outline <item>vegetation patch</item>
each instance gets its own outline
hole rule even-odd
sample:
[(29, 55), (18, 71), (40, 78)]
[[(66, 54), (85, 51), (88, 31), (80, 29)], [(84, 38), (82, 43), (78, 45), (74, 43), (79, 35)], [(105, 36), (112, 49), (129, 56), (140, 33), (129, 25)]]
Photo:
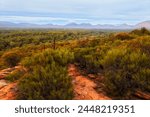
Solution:
[(68, 75), (67, 70), (67, 64), (69, 64), (73, 58), (73, 54), (67, 50), (54, 50), (48, 49), (40, 54), (34, 55), (36, 56), (30, 57), (28, 58), (23, 61), (23, 65), (27, 68), (28, 72), (22, 77), (20, 82), (19, 85), (19, 94), (18, 99), (35, 99), (33, 100), (40, 99), (42, 100), (47, 99), (51, 99), (49, 100), (56, 99), (62, 99), (60, 100), (72, 99), (73, 97), (73, 91), (72, 86), (71, 79)]

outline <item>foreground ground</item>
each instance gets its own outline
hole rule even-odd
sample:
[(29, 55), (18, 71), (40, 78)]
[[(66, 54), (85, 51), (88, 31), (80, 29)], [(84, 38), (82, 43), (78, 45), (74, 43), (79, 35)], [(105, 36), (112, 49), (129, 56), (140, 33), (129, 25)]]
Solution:
[[(95, 83), (93, 79), (97, 79), (96, 78), (93, 74), (83, 75), (76, 65), (72, 64), (71, 63), (68, 67), (68, 73), (69, 75), (72, 79), (73, 86), (74, 92), (74, 100), (109, 100), (113, 99), (109, 97), (103, 89), (103, 85), (99, 86), (97, 86), (96, 81)], [(9, 81), (5, 80), (5, 77), (13, 72), (14, 70), (22, 68), (19, 66), (15, 66), (17, 67), (9, 68), (5, 69), (0, 71), (0, 100), (12, 100), (16, 99), (17, 95), (17, 90), (18, 92), (17, 85), (17, 81), (15, 82), (7, 82)], [(150, 94), (142, 93), (144, 92), (137, 91), (134, 98), (137, 99), (150, 99)], [(99, 88), (102, 90), (97, 90)]]
[(89, 79), (89, 77), (84, 76), (80, 73), (75, 65), (71, 64), (69, 67), (68, 71), (70, 76), (73, 78), (73, 84), (75, 96), (74, 99), (77, 100), (75, 99), (80, 100), (106, 100), (110, 99), (109, 97), (105, 95), (105, 92), (101, 91), (102, 92), (97, 92), (96, 90), (97, 86), (96, 83)]
[[(96, 83), (91, 80), (89, 79), (91, 78), (82, 75), (79, 71), (75, 65), (71, 64), (70, 66), (69, 64), (68, 70), (69, 76), (71, 76), (73, 84), (75, 97), (73, 98), (76, 100), (106, 100), (111, 99), (107, 96), (106, 96), (104, 92), (97, 92), (96, 89)], [(21, 68), (17, 66), (17, 67), (5, 69), (0, 71), (0, 99), (3, 100), (11, 100), (16, 99), (17, 91), (17, 82), (15, 82), (11, 83), (6, 80), (5, 81), (5, 77), (9, 74), (10, 74), (15, 70), (19, 68)]]

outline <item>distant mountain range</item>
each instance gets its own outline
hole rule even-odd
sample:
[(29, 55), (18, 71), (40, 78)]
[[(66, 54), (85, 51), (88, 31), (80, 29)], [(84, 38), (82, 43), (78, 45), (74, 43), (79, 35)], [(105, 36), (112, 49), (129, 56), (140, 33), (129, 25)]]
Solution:
[(83, 23), (79, 24), (75, 23), (71, 23), (64, 25), (58, 25), (50, 24), (40, 25), (36, 24), (24, 23), (14, 23), (10, 22), (0, 21), (0, 28), (57, 28), (72, 29), (72, 28), (75, 29), (133, 29), (140, 28), (144, 27), (150, 29), (150, 21), (146, 21), (139, 23), (135, 25), (122, 24), (120, 25), (112, 25), (106, 24), (100, 25), (102, 24), (93, 25), (89, 23)]
[(144, 27), (150, 29), (150, 21), (145, 21), (140, 23), (139, 23), (134, 27), (139, 28)]

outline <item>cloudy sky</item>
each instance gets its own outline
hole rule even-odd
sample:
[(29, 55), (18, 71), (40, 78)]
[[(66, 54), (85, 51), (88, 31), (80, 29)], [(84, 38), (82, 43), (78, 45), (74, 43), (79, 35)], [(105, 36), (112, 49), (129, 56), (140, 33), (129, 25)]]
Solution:
[(150, 0), (0, 0), (0, 21), (9, 21), (17, 23), (27, 23), (46, 24), (50, 23), (57, 24), (65, 24), (73, 22), (80, 23), (104, 24), (120, 24), (125, 23), (130, 24), (134, 24), (138, 23), (142, 21), (150, 20)]

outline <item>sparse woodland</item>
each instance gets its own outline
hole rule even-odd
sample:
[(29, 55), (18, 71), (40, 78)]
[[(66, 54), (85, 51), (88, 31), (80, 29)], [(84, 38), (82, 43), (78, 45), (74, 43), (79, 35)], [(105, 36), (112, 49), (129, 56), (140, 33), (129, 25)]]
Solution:
[(18, 83), (17, 87), (18, 87), (17, 99), (27, 99), (25, 100), (34, 99), (41, 99), (39, 100), (48, 99), (58, 99), (62, 100), (73, 99), (74, 95), (73, 91), (72, 80), (68, 74), (67, 68), (69, 64), (73, 64), (77, 66), (79, 70), (84, 71), (85, 75), (89, 74), (93, 74), (97, 77), (100, 73), (104, 78), (103, 80), (99, 79), (96, 79), (97, 86), (102, 83), (104, 84), (103, 88), (107, 95), (114, 99), (133, 99), (133, 96), (136, 91), (139, 90), (143, 92), (150, 93), (150, 31), (144, 28), (131, 31), (117, 32), (106, 31), (92, 30), (33, 30), (0, 30), (0, 70), (11, 67), (18, 66), (23, 66), (24, 70), (17, 70), (5, 78), (11, 82), (17, 81)]

